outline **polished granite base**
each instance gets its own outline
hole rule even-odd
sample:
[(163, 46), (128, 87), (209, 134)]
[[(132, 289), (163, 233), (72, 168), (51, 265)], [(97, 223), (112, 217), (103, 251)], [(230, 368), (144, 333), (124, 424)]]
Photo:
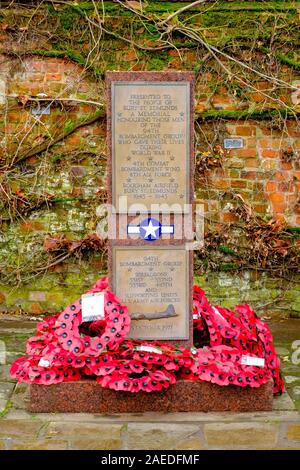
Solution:
[(30, 384), (30, 398), (28, 406), (28, 410), (32, 412), (74, 412), (97, 413), (136, 413), (152, 411), (159, 412), (174, 412), (195, 411), (199, 412), (218, 411), (232, 411), (236, 412), (255, 411), (271, 411), (273, 403), (273, 381), (271, 380), (258, 388), (240, 387), (231, 385), (222, 387), (208, 382), (200, 382), (180, 381), (165, 391), (148, 393), (144, 392), (134, 393), (104, 389), (96, 382), (92, 380), (86, 380), (75, 382), (63, 382), (59, 384), (46, 386), (34, 384)]

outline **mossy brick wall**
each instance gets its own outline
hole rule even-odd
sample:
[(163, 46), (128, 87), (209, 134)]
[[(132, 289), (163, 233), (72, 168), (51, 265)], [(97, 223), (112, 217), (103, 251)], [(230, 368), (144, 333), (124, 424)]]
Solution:
[[(80, 240), (95, 231), (97, 224), (96, 207), (105, 199), (106, 183), (106, 137), (104, 76), (106, 70), (194, 70), (196, 77), (196, 183), (195, 200), (204, 204), (207, 228), (225, 226), (233, 234), (240, 220), (232, 195), (238, 196), (250, 207), (253, 214), (265, 220), (276, 219), (291, 227), (295, 236), (300, 220), (300, 170), (299, 166), (300, 128), (297, 120), (300, 109), (298, 92), (276, 84), (222, 57), (222, 65), (233, 70), (233, 78), (229, 79), (222, 67), (198, 44), (179, 34), (173, 34), (172, 43), (176, 46), (159, 51), (159, 36), (154, 26), (138, 18), (135, 13), (112, 2), (105, 2), (105, 29), (96, 48), (84, 15), (96, 20), (92, 2), (81, 2), (76, 6), (45, 3), (36, 10), (12, 4), (1, 10), (0, 81), (1, 132), (0, 145), (0, 310), (7, 313), (25, 312), (34, 315), (57, 311), (76, 298), (107, 270), (106, 259), (102, 251), (89, 250), (80, 256), (68, 256), (62, 263), (55, 263), (60, 253), (49, 256), (45, 249), (45, 238), (63, 236), (70, 240)], [(179, 16), (179, 20), (201, 30), (204, 37), (209, 43), (225, 50), (253, 68), (296, 86), (300, 83), (299, 63), (297, 59), (299, 18), (295, 2), (243, 2), (239, 1), (199, 6)], [(227, 251), (220, 263), (196, 274), (213, 301), (230, 306), (241, 301), (247, 301), (262, 311), (264, 305), (273, 312), (280, 311), (297, 316), (300, 311), (300, 294), (296, 278), (289, 275), (279, 278), (269, 271), (251, 270), (246, 266), (241, 273), (233, 269), (223, 272), (222, 267), (235, 266)], [(142, 14), (163, 18), (183, 6), (184, 2), (149, 2)], [(223, 148), (224, 138), (242, 137), (244, 148), (227, 151)], [(31, 112), (37, 101), (46, 106), (52, 100), (50, 114), (36, 116)], [(245, 238), (240, 232), (235, 238), (236, 250), (244, 244)], [(136, 47), (134, 43), (154, 49), (146, 51)], [(234, 73), (243, 78), (245, 85), (234, 78)], [(130, 39), (131, 43), (124, 41), (121, 36)]]

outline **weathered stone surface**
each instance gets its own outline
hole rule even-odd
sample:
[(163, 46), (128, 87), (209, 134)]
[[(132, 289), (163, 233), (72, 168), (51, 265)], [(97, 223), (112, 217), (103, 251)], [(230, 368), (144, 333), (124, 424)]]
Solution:
[(5, 441), (1, 439), (0, 442), (0, 450), (5, 450), (6, 446), (5, 445)]
[(272, 448), (276, 445), (278, 437), (278, 424), (265, 424), (252, 422), (254, 423), (209, 423), (204, 426), (204, 433), (208, 446), (221, 448), (226, 447), (230, 448), (246, 446), (254, 446), (257, 448)]
[(199, 450), (203, 449), (203, 444), (200, 438), (199, 438), (195, 436), (195, 437), (188, 438), (181, 441), (177, 443), (174, 449), (179, 450)]
[(287, 392), (286, 392), (282, 394), (282, 395), (274, 397), (273, 404), (273, 410), (294, 410), (295, 408), (295, 406), (291, 398)]
[(15, 386), (13, 393), (10, 399), (15, 409), (23, 409), (25, 408), (28, 401), (28, 393), (29, 389), (28, 384), (24, 383), (17, 383)]
[(43, 425), (43, 421), (36, 421), (8, 419), (4, 418), (0, 420), (0, 437), (5, 438), (9, 437), (12, 438), (16, 437), (22, 439), (29, 436), (32, 437), (37, 436), (39, 432)]
[(97, 442), (98, 448), (119, 448), (121, 436), (122, 425), (110, 424), (83, 423), (80, 421), (69, 423), (61, 422), (51, 422), (46, 431), (46, 437), (64, 437), (64, 439), (71, 439), (78, 444), (78, 439), (82, 440), (83, 439), (89, 440), (89, 438), (92, 438), (93, 442)]
[(0, 368), (0, 380), (3, 381), (7, 381), (11, 380), (9, 371), (10, 367), (9, 365), (2, 365)]
[(183, 441), (199, 431), (199, 426), (188, 424), (179, 424), (159, 423), (155, 424), (143, 423), (130, 423), (128, 426), (128, 448), (135, 450), (141, 449), (156, 450), (167, 450), (176, 448), (177, 444)]
[(2, 340), (0, 340), (0, 365), (2, 365), (6, 364), (6, 345), (4, 341)]
[(291, 440), (296, 441), (300, 441), (300, 424), (292, 424), (294, 425), (290, 425), (288, 429), (288, 439)]
[(0, 382), (0, 413), (4, 411), (6, 408), (8, 404), (8, 401), (10, 397), (14, 387), (14, 384), (10, 382)]
[(118, 413), (155, 411), (159, 412), (186, 411), (268, 411), (272, 410), (273, 394), (273, 384), (272, 380), (258, 388), (243, 387), (231, 386), (223, 387), (207, 382), (198, 382), (180, 381), (165, 391), (149, 393), (145, 392), (139, 392), (138, 397), (133, 393), (117, 391), (102, 388), (99, 384), (91, 380), (75, 382), (63, 382), (59, 384), (46, 386), (31, 384), (30, 389), (30, 401), (28, 407), (29, 411), (36, 412), (80, 412), (103, 413)]
[(70, 441), (70, 448), (76, 450), (117, 450), (122, 448), (121, 438), (109, 438), (109, 436), (104, 439), (100, 437), (97, 439), (95, 439), (94, 435), (91, 435), (90, 438), (86, 438), (84, 439), (80, 438), (76, 439)]
[[(118, 212), (124, 212), (121, 207), (119, 199), (126, 194), (128, 207), (132, 204), (144, 204), (143, 212), (152, 210), (152, 204), (177, 204), (182, 205), (191, 203), (193, 188), (193, 113), (194, 99), (193, 95), (194, 81), (194, 75), (190, 72), (175, 72), (170, 70), (162, 72), (106, 72), (108, 104), (107, 108), (108, 136), (108, 149), (111, 156), (109, 171), (112, 203)], [(157, 165), (163, 163), (166, 171), (157, 173)], [(147, 126), (141, 119), (141, 114), (147, 121)], [(136, 187), (143, 187), (139, 192), (135, 191)], [(130, 137), (137, 134), (138, 138)]]
[[(190, 317), (190, 285), (192, 281), (189, 267), (190, 257), (185, 245), (179, 246), (158, 246), (154, 247), (149, 245), (143, 246), (114, 246), (111, 253), (113, 262), (112, 270), (113, 290), (116, 294), (128, 307), (129, 311), (133, 318), (130, 333), (131, 338), (141, 340), (155, 339), (160, 341), (173, 340), (181, 344), (182, 339), (189, 343), (192, 335)], [(154, 312), (166, 312), (169, 307), (173, 307), (174, 315), (149, 321)], [(141, 283), (141, 265), (144, 272), (151, 270), (151, 276), (146, 283)], [(138, 315), (144, 315), (144, 319), (133, 319)], [(168, 278), (167, 283), (162, 281)], [(131, 264), (134, 259), (134, 265)]]
[[(156, 71), (106, 72), (107, 96), (108, 196), (118, 215), (108, 217), (108, 224), (110, 229), (109, 274), (111, 288), (128, 307), (132, 320), (130, 335), (133, 339), (171, 341), (178, 345), (190, 347), (193, 343), (192, 318), (192, 296), (193, 258), (184, 244), (193, 239), (192, 228), (182, 231), (182, 227), (192, 227), (192, 217), (185, 213), (193, 199), (194, 171), (193, 120), (194, 98), (194, 76), (192, 72)], [(156, 232), (150, 246), (148, 236), (135, 238), (127, 233), (128, 220), (124, 221), (123, 214), (135, 214), (141, 213), (139, 221), (134, 217), (133, 225), (142, 223), (147, 214), (164, 224), (171, 224), (175, 231), (172, 235)], [(174, 218), (174, 213), (180, 213), (180, 222)]]
[(66, 450), (68, 447), (68, 442), (63, 440), (47, 439), (41, 440), (21, 440), (13, 441), (12, 445), (11, 445), (10, 449), (15, 450)]

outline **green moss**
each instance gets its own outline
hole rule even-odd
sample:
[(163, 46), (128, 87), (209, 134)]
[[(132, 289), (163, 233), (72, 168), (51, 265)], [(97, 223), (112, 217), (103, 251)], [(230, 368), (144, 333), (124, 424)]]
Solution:
[(196, 115), (196, 120), (200, 120), (206, 121), (220, 119), (228, 120), (251, 119), (259, 120), (270, 119), (279, 116), (295, 118), (295, 114), (300, 114), (300, 113), (289, 112), (285, 109), (268, 109), (264, 110), (244, 111), (215, 110), (210, 110)]
[(236, 263), (222, 263), (224, 264), (220, 264), (220, 270), (223, 271), (228, 271), (235, 270), (239, 269), (239, 265)]
[(81, 17), (82, 12), (80, 8), (76, 5), (71, 5), (73, 6), (67, 6), (64, 8), (59, 16), (61, 26), (65, 29), (71, 29), (75, 26), (74, 25), (78, 18), (78, 13)]
[(64, 128), (64, 133), (70, 133), (75, 127), (76, 123), (72, 122), (74, 121), (69, 120), (65, 123)]
[(286, 228), (285, 231), (297, 234), (300, 234), (300, 227), (288, 227), (290, 228)]
[[(237, 11), (241, 10), (246, 11), (273, 11), (296, 10), (297, 6), (296, 2), (287, 1), (283, 0), (279, 1), (258, 1), (248, 2), (238, 1), (228, 2), (228, 0), (216, 2), (213, 8), (216, 11)], [(152, 0), (143, 6), (143, 10), (145, 13), (150, 12), (169, 12), (176, 11), (182, 7), (186, 6), (186, 2), (160, 1), (154, 1)], [(124, 16), (133, 15), (130, 11), (120, 7), (120, 5), (110, 1), (106, 1), (104, 4), (106, 13), (116, 14)], [(72, 7), (81, 13), (94, 11), (94, 7), (92, 1), (84, 1), (82, 2), (77, 2)], [(197, 5), (189, 9), (186, 13), (207, 10), (207, 5)], [(64, 8), (70, 8), (70, 3), (69, 5)]]
[(0, 418), (2, 418), (6, 416), (11, 408), (13, 407), (13, 403), (9, 400), (8, 400), (5, 407), (3, 411), (0, 412)]
[(300, 62), (291, 57), (288, 56), (281, 52), (277, 52), (275, 55), (277, 59), (281, 61), (283, 63), (292, 66), (294, 69), (299, 71), (300, 69)]
[(240, 256), (235, 251), (230, 248), (226, 246), (221, 245), (218, 247), (218, 251), (220, 251), (222, 253), (229, 255)]
[(147, 70), (158, 70), (156, 71), (162, 70), (167, 68), (167, 64), (165, 60), (162, 58), (157, 57), (153, 57), (152, 59), (148, 61), (147, 66)]

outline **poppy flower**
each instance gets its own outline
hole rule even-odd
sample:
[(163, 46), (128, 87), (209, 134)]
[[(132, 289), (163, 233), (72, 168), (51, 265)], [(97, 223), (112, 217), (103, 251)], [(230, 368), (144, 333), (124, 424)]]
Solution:
[[(105, 292), (105, 319), (82, 323), (81, 314), (81, 298), (66, 307), (62, 313), (45, 319), (37, 325), (37, 334), (28, 340), (26, 350), (28, 356), (16, 360), (12, 365), (10, 370), (12, 377), (19, 381), (30, 382), (48, 385), (65, 381), (79, 380), (83, 377), (92, 377), (104, 387), (131, 392), (158, 392), (173, 385), (178, 380), (204, 380), (223, 386), (231, 385), (245, 387), (258, 387), (272, 376), (274, 381), (274, 393), (281, 393), (284, 387), (279, 371), (280, 361), (276, 355), (270, 330), (255, 314), (248, 305), (239, 305), (232, 311), (226, 308), (210, 305), (203, 290), (195, 285), (193, 299), (193, 311), (195, 339), (198, 347), (183, 348), (155, 341), (146, 342), (125, 339), (130, 330), (130, 318), (127, 308), (109, 291), (107, 278), (101, 278), (87, 293)], [(242, 354), (265, 358), (265, 367), (250, 366), (241, 362)]]

